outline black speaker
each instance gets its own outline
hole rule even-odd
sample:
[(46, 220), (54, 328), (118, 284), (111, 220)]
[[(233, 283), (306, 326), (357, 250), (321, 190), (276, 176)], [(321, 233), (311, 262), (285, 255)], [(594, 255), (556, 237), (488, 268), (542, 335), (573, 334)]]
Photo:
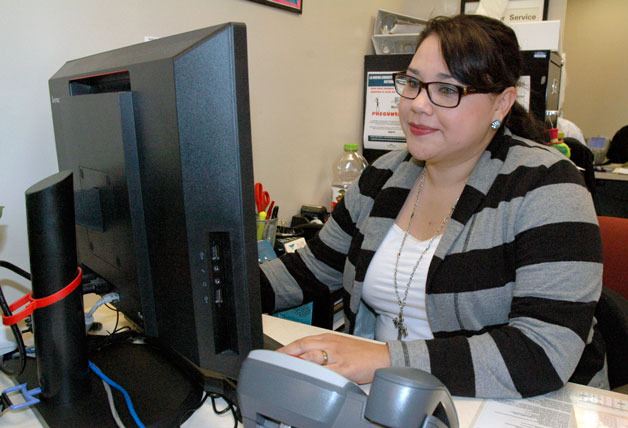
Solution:
[[(73, 184), (72, 173), (68, 171), (62, 171), (47, 178), (30, 187), (25, 194), (26, 202), (29, 251), (32, 277), (32, 295), (35, 300), (45, 298), (63, 289), (77, 277), (77, 256), (76, 251)], [(48, 306), (37, 309), (33, 312), (33, 326), (37, 360), (38, 381), (42, 389), (40, 398), (54, 405), (68, 405), (89, 391), (89, 371), (87, 363), (87, 349), (82, 294), (80, 286), (66, 297)]]

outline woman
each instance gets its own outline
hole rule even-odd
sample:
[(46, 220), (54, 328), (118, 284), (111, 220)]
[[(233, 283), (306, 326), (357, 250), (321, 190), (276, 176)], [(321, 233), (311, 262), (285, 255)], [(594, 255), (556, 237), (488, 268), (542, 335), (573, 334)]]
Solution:
[[(557, 151), (525, 138), (539, 138), (539, 130), (516, 102), (516, 86), (521, 70), (518, 42), (512, 30), (498, 20), (476, 15), (433, 18), (419, 38), (418, 48), (406, 72), (393, 77), (400, 98), (399, 115), (407, 141), (407, 150), (392, 152), (375, 161), (350, 189), (316, 239), (300, 252), (263, 265), (262, 287), (265, 312), (293, 306), (344, 286), (351, 334), (386, 342), (381, 344), (330, 334), (303, 338), (284, 347), (281, 351), (322, 364), (359, 383), (370, 383), (377, 367), (408, 366), (430, 371), (456, 395), (486, 397), (526, 397), (555, 390), (571, 379), (604, 387), (604, 358), (593, 343), (593, 312), (601, 291), (601, 246), (595, 211), (579, 171)], [(578, 370), (573, 374), (588, 343), (588, 348)]]

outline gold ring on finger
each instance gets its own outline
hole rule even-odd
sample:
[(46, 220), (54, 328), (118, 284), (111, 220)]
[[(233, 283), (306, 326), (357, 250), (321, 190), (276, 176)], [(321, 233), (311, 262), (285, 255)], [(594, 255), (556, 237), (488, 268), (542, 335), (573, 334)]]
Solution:
[(323, 360), (321, 364), (321, 366), (325, 366), (327, 365), (329, 361), (329, 357), (328, 354), (325, 350), (321, 350), (322, 356), (323, 356)]

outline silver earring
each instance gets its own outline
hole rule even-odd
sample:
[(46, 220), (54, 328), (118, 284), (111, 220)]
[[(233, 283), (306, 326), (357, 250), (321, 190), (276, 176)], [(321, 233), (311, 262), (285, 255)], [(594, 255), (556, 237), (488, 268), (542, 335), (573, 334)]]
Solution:
[(500, 120), (496, 119), (497, 120), (492, 121), (490, 125), (491, 129), (495, 130), (499, 129), (502, 123)]

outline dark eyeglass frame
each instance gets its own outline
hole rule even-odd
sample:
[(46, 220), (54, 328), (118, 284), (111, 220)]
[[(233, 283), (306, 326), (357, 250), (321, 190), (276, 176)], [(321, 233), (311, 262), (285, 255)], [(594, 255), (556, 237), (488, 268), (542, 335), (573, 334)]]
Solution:
[[(424, 82), (404, 72), (393, 73), (393, 82), (396, 91), (401, 97), (412, 100), (416, 99), (424, 87), (431, 103), (438, 107), (447, 108), (455, 108), (459, 105), (462, 98), (464, 96), (476, 93), (488, 93), (487, 91), (483, 91), (469, 86), (463, 86), (454, 84), (447, 82), (434, 81), (430, 82)], [(433, 101), (428, 87), (433, 84), (442, 84), (454, 87), (458, 89), (458, 99), (455, 105), (451, 106), (443, 106)], [(415, 81), (419, 86), (417, 93), (414, 97), (409, 97), (404, 95), (398, 90), (396, 82), (399, 77), (403, 77), (409, 81)]]

